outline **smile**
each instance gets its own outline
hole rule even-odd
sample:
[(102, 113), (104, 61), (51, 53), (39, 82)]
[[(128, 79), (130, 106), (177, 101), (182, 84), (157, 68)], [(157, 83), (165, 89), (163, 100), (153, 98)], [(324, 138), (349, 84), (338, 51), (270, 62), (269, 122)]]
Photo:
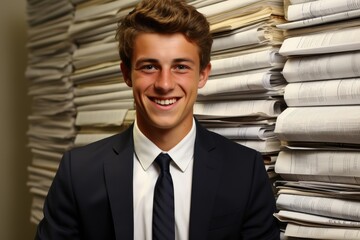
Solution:
[(154, 102), (160, 105), (166, 106), (174, 104), (177, 100), (176, 98), (171, 98), (173, 99), (154, 99)]

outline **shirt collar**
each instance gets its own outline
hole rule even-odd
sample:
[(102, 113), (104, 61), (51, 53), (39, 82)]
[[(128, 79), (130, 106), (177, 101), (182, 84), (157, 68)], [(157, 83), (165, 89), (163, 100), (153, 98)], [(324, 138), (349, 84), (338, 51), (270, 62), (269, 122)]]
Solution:
[[(148, 169), (157, 156), (163, 151), (159, 148), (150, 140), (142, 133), (138, 127), (136, 120), (135, 121), (133, 130), (134, 142), (134, 147), (135, 153), (144, 171)], [(178, 168), (183, 172), (186, 170), (189, 164), (193, 159), (195, 139), (196, 135), (196, 126), (194, 118), (192, 127), (188, 134), (174, 147), (167, 152), (170, 156)]]

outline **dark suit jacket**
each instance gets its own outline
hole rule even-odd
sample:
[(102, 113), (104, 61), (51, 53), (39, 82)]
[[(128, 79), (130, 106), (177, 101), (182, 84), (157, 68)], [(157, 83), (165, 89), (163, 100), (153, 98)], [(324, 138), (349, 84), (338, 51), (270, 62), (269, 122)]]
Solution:
[[(49, 240), (61, 239), (72, 240), (82, 239), (87, 240), (128, 240), (133, 239), (134, 224), (133, 219), (133, 157), (134, 149), (132, 133), (132, 126), (124, 132), (80, 148), (77, 148), (65, 153), (46, 199), (44, 207), (44, 219), (40, 222), (36, 235), (36, 239)], [(197, 129), (195, 145), (190, 220), (189, 240), (234, 239), (279, 239), (279, 230), (276, 221), (272, 215), (275, 211), (275, 201), (260, 153), (235, 143), (221, 136), (206, 130), (197, 123)]]

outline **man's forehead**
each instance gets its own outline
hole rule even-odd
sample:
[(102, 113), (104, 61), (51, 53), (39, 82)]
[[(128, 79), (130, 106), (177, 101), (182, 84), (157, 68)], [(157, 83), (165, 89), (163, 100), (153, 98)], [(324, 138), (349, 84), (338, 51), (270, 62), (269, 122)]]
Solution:
[[(141, 62), (152, 63), (156, 63), (161, 62), (161, 59), (153, 58), (149, 58), (143, 57), (145, 58), (140, 58), (136, 59), (136, 62), (143, 63)], [(193, 59), (189, 58), (175, 58), (170, 60), (172, 61), (170, 62), (179, 63), (184, 62), (195, 63)]]
[(133, 62), (153, 62), (151, 63), (160, 62), (184, 62), (195, 63), (199, 61), (199, 49), (197, 45), (193, 43), (188, 41), (182, 34), (166, 34), (146, 33), (142, 33), (137, 36), (135, 40), (134, 45), (132, 57)]

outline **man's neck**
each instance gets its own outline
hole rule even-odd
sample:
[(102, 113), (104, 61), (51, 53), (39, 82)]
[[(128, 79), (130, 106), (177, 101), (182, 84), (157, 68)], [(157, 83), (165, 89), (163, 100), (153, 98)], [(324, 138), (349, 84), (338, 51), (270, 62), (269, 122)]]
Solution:
[(155, 128), (149, 129), (141, 129), (141, 126), (138, 125), (140, 131), (159, 148), (164, 151), (168, 151), (174, 147), (189, 133), (193, 126), (194, 122), (193, 118), (190, 124), (187, 124), (183, 123), (182, 128), (164, 129)]

